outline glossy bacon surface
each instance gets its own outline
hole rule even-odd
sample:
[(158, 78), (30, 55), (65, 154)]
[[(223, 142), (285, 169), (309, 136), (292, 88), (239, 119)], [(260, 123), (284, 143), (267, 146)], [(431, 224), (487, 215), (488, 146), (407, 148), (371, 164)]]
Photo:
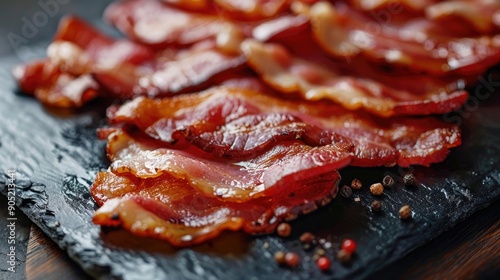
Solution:
[[(335, 6), (325, 1), (321, 1), (309, 8), (301, 9), (302, 13), (309, 15), (312, 27), (312, 31), (316, 39), (326, 52), (336, 57), (350, 57), (361, 55), (374, 62), (391, 64), (410, 69), (417, 73), (421, 71), (433, 75), (443, 75), (449, 73), (456, 73), (462, 75), (479, 75), (487, 69), (500, 61), (500, 42), (498, 36), (481, 36), (483, 32), (476, 32), (474, 36), (467, 36), (455, 34), (453, 25), (440, 23), (424, 18), (417, 18), (408, 20), (401, 23), (395, 20), (391, 21), (392, 16), (382, 22), (370, 18), (345, 5), (339, 5)], [(449, 15), (440, 8), (430, 9), (427, 13), (436, 20)], [(474, 18), (473, 22), (482, 22), (480, 12), (472, 13)], [(438, 5), (451, 4), (452, 0)], [(489, 30), (497, 27), (483, 27)], [(468, 32), (466, 35), (474, 35)]]
[(362, 109), (381, 116), (404, 115), (421, 115), (445, 113), (457, 109), (467, 100), (468, 94), (463, 90), (455, 90), (459, 85), (428, 82), (419, 84), (419, 89), (411, 88), (411, 82), (407, 86), (407, 90), (401, 90), (368, 78), (343, 74), (339, 71), (334, 71), (323, 66), (300, 58), (295, 57), (280, 45), (272, 44), (263, 44), (256, 41), (248, 40), (243, 43), (242, 48), (252, 68), (261, 75), (263, 80), (278, 91), (288, 94), (299, 94), (303, 99), (312, 100), (329, 99), (351, 110)]
[(107, 68), (123, 64), (136, 65), (151, 59), (154, 55), (149, 49), (126, 40), (114, 40), (104, 35), (83, 21), (75, 17), (66, 17), (61, 22), (54, 39), (48, 49), (46, 59), (18, 66), (12, 72), (22, 90), (26, 93), (35, 95), (43, 104), (58, 107), (79, 107), (101, 94), (101, 86), (91, 75), (100, 68)]
[(363, 112), (352, 112), (329, 102), (308, 102), (293, 100), (284, 100), (246, 89), (226, 87), (218, 87), (201, 93), (165, 99), (138, 98), (117, 109), (109, 110), (109, 119), (112, 124), (123, 124), (134, 125), (154, 138), (169, 143), (185, 140), (218, 157), (229, 158), (244, 158), (257, 155), (277, 143), (294, 139), (300, 139), (308, 145), (317, 146), (339, 143), (354, 145), (352, 166), (391, 166), (397, 164), (404, 167), (413, 164), (427, 165), (444, 160), (450, 149), (461, 144), (460, 130), (457, 126), (443, 122), (431, 117), (418, 119), (406, 118), (375, 118)]
[(223, 230), (243, 230), (249, 233), (268, 233), (273, 232), (280, 220), (293, 218), (302, 213), (307, 213), (329, 202), (336, 193), (340, 177), (335, 170), (350, 163), (349, 153), (333, 144), (314, 148), (297, 141), (283, 142), (257, 157), (244, 161), (232, 161), (215, 158), (189, 145), (178, 144), (176, 149), (166, 149), (139, 133), (117, 130), (108, 137), (108, 155), (114, 162), (108, 171), (99, 173), (91, 189), (92, 196), (102, 206), (95, 214), (93, 220), (97, 224), (111, 226), (121, 226), (140, 236), (151, 236), (167, 240), (175, 246), (186, 246), (200, 243), (216, 236)]

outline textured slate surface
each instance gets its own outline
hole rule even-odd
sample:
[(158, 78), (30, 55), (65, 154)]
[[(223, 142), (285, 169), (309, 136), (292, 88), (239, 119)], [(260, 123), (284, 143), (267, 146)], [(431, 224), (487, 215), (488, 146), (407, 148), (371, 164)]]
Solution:
[[(393, 190), (388, 190), (382, 198), (383, 210), (380, 214), (374, 214), (368, 209), (372, 199), (367, 187), (353, 195), (360, 197), (361, 203), (340, 197), (326, 207), (293, 222), (293, 236), (284, 240), (275, 236), (251, 237), (237, 233), (228, 233), (205, 245), (177, 251), (162, 241), (134, 237), (122, 230), (102, 231), (89, 221), (96, 206), (89, 195), (88, 190), (96, 172), (107, 167), (108, 163), (104, 155), (104, 144), (96, 140), (95, 129), (105, 123), (103, 119), (104, 106), (96, 103), (78, 112), (58, 112), (42, 107), (36, 100), (18, 94), (9, 73), (10, 66), (19, 62), (19, 57), (5, 56), (0, 61), (0, 169), (3, 173), (15, 166), (17, 173), (17, 206), (91, 275), (102, 279), (142, 279), (146, 276), (153, 279), (319, 279), (364, 278), (407, 254), (478, 210), (500, 199), (500, 96), (489, 91), (500, 87), (491, 81), (480, 92), (482, 101), (476, 106), (469, 106), (467, 113), (446, 117), (450, 121), (464, 122), (464, 145), (453, 151), (446, 162), (427, 168), (416, 168), (412, 170), (421, 184), (416, 188), (406, 188), (400, 184)], [(305, 230), (312, 231), (333, 245), (327, 252), (330, 256), (334, 255), (342, 238), (351, 237), (358, 241), (358, 253), (352, 265), (345, 267), (335, 263), (331, 273), (325, 274), (319, 272), (312, 261), (308, 261), (314, 252), (303, 250), (297, 238)], [(386, 173), (403, 174), (409, 170), (387, 169), (363, 169), (349, 168), (341, 172), (346, 183), (357, 177), (367, 185), (381, 179)], [(277, 267), (272, 258), (273, 252), (279, 249), (297, 251), (304, 260), (299, 268), (291, 270)], [(404, 204), (413, 205), (414, 217), (411, 221), (401, 222), (396, 211)], [(5, 195), (7, 177), (3, 174), (0, 178), (0, 192)], [(42, 52), (44, 44), (30, 46), (34, 52)]]

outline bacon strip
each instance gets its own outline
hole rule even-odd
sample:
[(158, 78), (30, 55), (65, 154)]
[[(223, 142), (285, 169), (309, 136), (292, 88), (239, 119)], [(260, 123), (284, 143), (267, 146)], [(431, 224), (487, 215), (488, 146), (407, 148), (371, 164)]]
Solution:
[(98, 68), (114, 67), (119, 64), (126, 64), (135, 65), (150, 60), (154, 54), (148, 49), (125, 40), (114, 40), (102, 34), (81, 20), (75, 17), (66, 17), (61, 22), (54, 40), (49, 47), (47, 53), (48, 58), (14, 68), (13, 73), (21, 88), (25, 93), (33, 95), (43, 103), (47, 105), (59, 107), (79, 107), (98, 96), (102, 94), (100, 85), (92, 78), (92, 73)]
[(312, 148), (297, 141), (283, 142), (264, 153), (250, 160), (237, 162), (217, 159), (189, 145), (185, 146), (178, 144), (176, 149), (166, 149), (152, 140), (138, 133), (117, 130), (108, 137), (108, 154), (113, 162), (109, 171), (99, 173), (91, 189), (92, 196), (102, 207), (95, 214), (93, 220), (96, 224), (112, 226), (121, 226), (140, 236), (152, 236), (167, 240), (175, 246), (186, 246), (199, 243), (216, 236), (223, 230), (243, 230), (249, 233), (268, 233), (273, 232), (280, 220), (296, 218), (298, 214), (309, 212), (327, 203), (336, 195), (339, 176), (335, 170), (350, 163), (349, 153), (333, 145)]
[(422, 84), (420, 88), (431, 88), (426, 92), (414, 92), (395, 89), (373, 80), (350, 76), (345, 76), (318, 65), (299, 58), (293, 57), (280, 45), (260, 43), (248, 40), (243, 43), (242, 47), (250, 64), (262, 77), (268, 84), (280, 92), (289, 94), (298, 93), (303, 99), (312, 100), (328, 99), (340, 104), (351, 111), (362, 108), (370, 112), (381, 116), (404, 115), (419, 115), (445, 113), (458, 108), (465, 102), (468, 96), (467, 92), (450, 90), (444, 86), (440, 88)]
[(441, 28), (447, 32), (443, 34), (426, 34), (424, 30), (404, 29), (405, 26), (395, 24), (387, 25), (382, 25), (358, 13), (353, 9), (346, 6), (340, 6), (336, 7), (326, 2), (320, 2), (307, 9), (302, 9), (303, 13), (308, 15), (311, 21), (313, 34), (322, 48), (334, 57), (352, 57), (358, 55), (362, 55), (370, 60), (380, 63), (392, 64), (409, 68), (414, 71), (422, 71), (436, 75), (442, 75), (450, 72), (465, 75), (479, 75), (487, 69), (500, 61), (500, 41), (495, 37), (466, 38), (452, 37), (445, 28)]
[(217, 50), (212, 42), (204, 42), (200, 45), (208, 45), (200, 47), (196, 45), (190, 49), (181, 52), (177, 50), (171, 50), (174, 54), (173, 57), (159, 57), (155, 59), (156, 67), (143, 67), (139, 68), (134, 66), (121, 65), (118, 67), (106, 68), (102, 68), (95, 72), (93, 76), (101, 85), (116, 96), (122, 99), (129, 99), (135, 96), (144, 96), (157, 97), (166, 96), (203, 89), (209, 87), (212, 80), (217, 79), (226, 72), (231, 71), (235, 71), (240, 68), (245, 64), (245, 58), (240, 55), (229, 55)]
[(434, 118), (395, 118), (389, 119), (375, 118), (365, 113), (349, 111), (340, 106), (323, 102), (309, 102), (280, 99), (245, 89), (219, 87), (200, 93), (159, 100), (143, 98), (138, 98), (110, 111), (108, 117), (112, 124), (132, 124), (156, 139), (171, 143), (184, 139), (215, 156), (233, 158), (245, 158), (257, 155), (271, 146), (292, 139), (299, 139), (312, 146), (328, 145), (334, 143), (347, 145), (351, 143), (355, 144), (352, 166), (389, 166), (393, 165), (408, 166), (412, 164), (427, 165), (444, 160), (450, 148), (460, 145), (460, 129), (454, 125), (444, 123)]
[(132, 0), (128, 1), (117, 1), (108, 6), (104, 16), (107, 21), (116, 27), (134, 41), (160, 49), (171, 46), (182, 46), (189, 45), (212, 38), (215, 38), (226, 23), (224, 19), (215, 15), (209, 15), (184, 11), (162, 3), (156, 0)]

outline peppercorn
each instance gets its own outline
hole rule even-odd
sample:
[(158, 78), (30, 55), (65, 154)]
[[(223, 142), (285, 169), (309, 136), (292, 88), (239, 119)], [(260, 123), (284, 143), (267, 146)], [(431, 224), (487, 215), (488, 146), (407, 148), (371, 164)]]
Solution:
[(384, 187), (386, 187), (390, 188), (394, 186), (395, 185), (395, 181), (394, 180), (390, 175), (387, 175), (383, 178), (382, 183)]
[(354, 189), (358, 189), (362, 188), (362, 182), (358, 179), (354, 179), (351, 183), (351, 188)]
[(300, 263), (300, 258), (298, 254), (297, 253), (289, 252), (285, 254), (285, 263), (287, 266), (292, 268), (298, 266)]
[(371, 209), (372, 211), (377, 212), (381, 210), (381, 202), (378, 200), (374, 200), (371, 204)]
[(291, 232), (291, 225), (287, 223), (282, 223), (278, 225), (277, 230), (277, 234), (282, 237), (286, 237), (290, 236)]
[(337, 254), (337, 258), (342, 264), (346, 264), (350, 262), (352, 257), (351, 253), (347, 252), (346, 250), (342, 249)]
[(324, 256), (326, 253), (327, 252), (323, 249), (319, 248), (316, 252), (316, 254), (320, 256)]
[(405, 220), (411, 217), (412, 216), (412, 212), (410, 206), (408, 205), (404, 205), (404, 206), (400, 208), (399, 213), (401, 219)]
[(384, 188), (382, 184), (380, 183), (375, 183), (370, 186), (370, 192), (374, 195), (378, 196), (383, 194), (384, 190)]
[(416, 179), (414, 175), (412, 174), (407, 174), (405, 175), (404, 175), (403, 179), (403, 183), (407, 186), (416, 186)]
[(277, 264), (281, 265), (285, 263), (285, 253), (282, 251), (277, 251), (276, 253), (275, 251), (274, 258)]
[(313, 259), (316, 261), (321, 257), (326, 255), (326, 251), (324, 249), (320, 248), (316, 250), (313, 256)]
[(348, 253), (353, 254), (355, 251), (357, 247), (357, 245), (355, 241), (351, 239), (344, 239), (341, 244), (341, 249), (346, 250)]
[(341, 188), (340, 193), (343, 197), (348, 198), (352, 195), (352, 189), (348, 186), (345, 185)]
[(330, 268), (331, 264), (330, 260), (326, 257), (320, 257), (316, 262), (317, 265), (320, 270), (324, 271), (328, 271)]
[(313, 242), (315, 238), (315, 237), (312, 233), (308, 232), (306, 232), (302, 234), (299, 239), (302, 243), (304, 243), (308, 244)]

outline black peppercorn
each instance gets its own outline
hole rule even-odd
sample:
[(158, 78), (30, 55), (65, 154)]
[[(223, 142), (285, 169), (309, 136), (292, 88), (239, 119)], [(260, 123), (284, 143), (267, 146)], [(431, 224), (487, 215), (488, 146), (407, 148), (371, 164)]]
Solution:
[(348, 198), (352, 195), (352, 189), (348, 186), (345, 185), (341, 188), (340, 193), (343, 197)]
[(406, 174), (403, 178), (403, 183), (407, 186), (416, 186), (416, 180), (414, 175), (412, 174)]
[(382, 183), (384, 187), (386, 187), (390, 188), (394, 186), (395, 185), (395, 181), (394, 180), (390, 175), (387, 175), (383, 178)]

